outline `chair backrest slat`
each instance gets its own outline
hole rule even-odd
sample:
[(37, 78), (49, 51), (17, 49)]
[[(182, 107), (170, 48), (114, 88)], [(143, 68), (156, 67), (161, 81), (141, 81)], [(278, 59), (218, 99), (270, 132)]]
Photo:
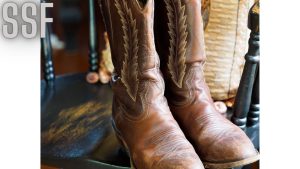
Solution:
[(89, 41), (89, 61), (90, 65), (89, 70), (91, 72), (98, 72), (99, 68), (99, 61), (98, 44), (98, 39), (96, 23), (95, 9), (94, 0), (89, 0), (89, 20), (90, 18), (89, 25), (89, 36), (90, 34)]

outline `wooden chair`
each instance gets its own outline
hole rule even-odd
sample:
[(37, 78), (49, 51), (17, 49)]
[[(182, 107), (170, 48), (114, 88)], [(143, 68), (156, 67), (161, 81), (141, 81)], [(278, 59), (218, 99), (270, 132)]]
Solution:
[[(88, 84), (85, 79), (86, 74), (72, 74), (55, 77), (52, 58), (52, 52), (48, 28), (46, 37), (41, 40), (42, 48), (44, 75), (44, 80), (41, 81), (41, 143), (42, 163), (48, 165), (60, 168), (69, 169), (122, 169), (127, 168), (131, 165), (125, 152), (123, 152), (114, 135), (111, 125), (111, 107), (113, 94), (110, 85), (94, 84)], [(254, 12), (257, 7), (253, 6), (249, 15), (249, 27), (252, 31), (249, 43), (249, 50), (246, 56), (246, 63), (237, 96), (234, 109), (231, 112), (231, 117), (233, 123), (245, 130), (254, 143), (257, 149), (259, 146), (258, 140), (259, 126), (259, 42), (259, 13)], [(93, 72), (97, 72), (99, 68), (99, 61), (97, 34), (95, 22), (94, 0), (89, 0), (90, 16), (90, 66), (89, 71)]]
[[(41, 40), (42, 47), (44, 78), (41, 82), (41, 147), (42, 163), (50, 166), (74, 169), (78, 168), (82, 169), (89, 168), (120, 168), (109, 164), (129, 166), (129, 160), (125, 153), (120, 150), (120, 146), (114, 136), (111, 125), (111, 112), (112, 98), (113, 94), (110, 85), (96, 84), (88, 84), (86, 81), (86, 74), (70, 74), (55, 77), (52, 55), (52, 51), (49, 32), (49, 28), (47, 25), (46, 32), (46, 37)], [(94, 0), (89, 0), (90, 16), (90, 43), (89, 41), (90, 51), (89, 55), (90, 61), (89, 72), (98, 72), (99, 66), (99, 60), (97, 34), (95, 20)]]

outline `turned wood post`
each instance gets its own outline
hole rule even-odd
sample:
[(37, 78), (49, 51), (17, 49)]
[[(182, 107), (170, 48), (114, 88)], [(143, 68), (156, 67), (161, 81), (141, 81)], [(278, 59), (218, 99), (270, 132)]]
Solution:
[(89, 27), (89, 64), (90, 64), (89, 71), (92, 72), (98, 72), (99, 66), (99, 61), (98, 44), (98, 40), (96, 23), (95, 10), (94, 4), (94, 0), (89, 0), (89, 20), (90, 18)]
[[(50, 38), (49, 23), (46, 23), (45, 30), (45, 38), (41, 38), (41, 45), (42, 49), (43, 59), (44, 67), (43, 65), (44, 78), (47, 84), (53, 84), (55, 79), (54, 68), (52, 56), (52, 48)], [(40, 2), (44, 3), (47, 1), (43, 0)]]
[(254, 126), (259, 123), (260, 105), (259, 84), (259, 63), (258, 66), (257, 70), (256, 77), (254, 84), (253, 92), (252, 93), (252, 97), (251, 101), (250, 110), (248, 114), (247, 122), (247, 126), (250, 127)]
[(260, 53), (259, 48), (259, 2), (256, 2), (250, 10), (249, 15), (248, 26), (251, 31), (249, 42), (249, 48), (247, 53), (245, 57), (246, 62), (244, 68), (244, 69), (241, 80), (238, 90), (233, 110), (232, 122), (244, 130), (246, 129), (247, 118), (250, 107), (252, 97), (252, 93), (254, 84), (256, 77), (257, 67), (258, 69), (259, 57)]

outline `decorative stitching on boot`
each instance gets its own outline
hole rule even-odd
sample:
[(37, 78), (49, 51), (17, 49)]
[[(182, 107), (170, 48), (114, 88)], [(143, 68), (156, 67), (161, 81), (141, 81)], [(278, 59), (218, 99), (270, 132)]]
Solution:
[(128, 107), (127, 107), (122, 103), (119, 101), (118, 105), (119, 103), (118, 111), (121, 112), (119, 116), (117, 117), (121, 117), (124, 121), (125, 120), (135, 123), (133, 122), (139, 122), (147, 118), (149, 114), (148, 109), (148, 105), (146, 110), (146, 111), (147, 112), (143, 113), (143, 107), (140, 112), (142, 112), (138, 115), (134, 115), (136, 116), (130, 114), (130, 110), (128, 110)]
[[(153, 165), (157, 168), (171, 168), (172, 165), (174, 165), (173, 167), (180, 165), (181, 161), (180, 159), (184, 159), (182, 158), (189, 159), (197, 159), (197, 157), (194, 152), (193, 154), (192, 148), (191, 146), (187, 146), (189, 145), (185, 137), (177, 132), (177, 126), (172, 126), (175, 128), (166, 128), (157, 130), (150, 139), (145, 142), (145, 146), (147, 147), (151, 146), (151, 147), (155, 145), (155, 151), (153, 155), (154, 157), (158, 157), (160, 158), (154, 161), (153, 160)], [(166, 167), (165, 165), (164, 161), (168, 161), (169, 162)], [(169, 163), (172, 162), (172, 164)]]
[(171, 75), (173, 81), (176, 85), (177, 87), (182, 88), (183, 79), (185, 75), (186, 67), (185, 63), (186, 59), (185, 55), (186, 53), (187, 38), (188, 34), (187, 29), (187, 25), (186, 21), (187, 17), (185, 13), (185, 6), (181, 4), (181, 0), (165, 0), (166, 5), (167, 9), (168, 21), (169, 21), (168, 25), (169, 31), (168, 31), (170, 38), (169, 57), (168, 66), (169, 72)]
[(200, 90), (204, 90), (201, 86), (203, 85), (201, 84), (196, 84), (197, 88), (193, 87), (195, 83), (201, 83), (204, 81), (205, 81), (203, 74), (204, 74), (203, 71), (202, 67), (198, 66), (191, 66), (187, 65), (187, 71), (183, 84), (183, 88), (186, 92), (186, 99), (184, 100), (178, 101), (172, 100), (171, 102), (172, 106), (186, 106), (191, 104), (195, 101), (196, 97), (195, 94), (195, 90), (202, 91)]
[(139, 51), (138, 42), (138, 31), (136, 27), (136, 19), (133, 18), (132, 12), (129, 8), (126, 1), (124, 0), (115, 0), (115, 5), (117, 9), (119, 15), (121, 19), (122, 27), (124, 35), (123, 37), (124, 43), (124, 49), (125, 51), (123, 65), (121, 72), (121, 80), (124, 85), (125, 85), (127, 92), (131, 99), (132, 99), (135, 103), (137, 94), (139, 82), (138, 75), (138, 61), (137, 63), (138, 57), (138, 49)]
[(144, 113), (145, 111), (144, 116), (141, 120), (147, 117), (149, 114), (148, 109), (149, 111), (149, 104), (148, 97), (149, 99), (150, 89), (149, 91), (151, 83), (152, 82), (147, 81), (149, 82), (145, 82), (142, 88), (140, 96), (142, 105), (142, 110)]
[[(121, 118), (122, 120), (126, 120), (132, 122), (139, 122), (147, 118), (149, 114), (149, 108), (150, 102), (149, 104), (148, 98), (152, 98), (153, 93), (152, 95), (150, 88), (150, 87), (152, 84), (152, 82), (148, 81), (145, 82), (140, 84), (140, 89), (139, 87), (140, 92), (139, 97), (140, 95), (140, 100), (141, 104), (136, 104), (135, 106), (131, 105), (126, 105), (119, 100), (120, 99), (115, 99), (114, 101), (118, 106), (118, 111), (121, 113), (117, 113), (118, 119)], [(133, 115), (129, 112), (140, 112), (137, 114)]]

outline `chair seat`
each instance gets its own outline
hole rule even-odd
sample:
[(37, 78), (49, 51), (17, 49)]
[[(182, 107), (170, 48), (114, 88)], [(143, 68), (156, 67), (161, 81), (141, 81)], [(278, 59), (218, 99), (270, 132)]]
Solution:
[(103, 163), (98, 161), (87, 159), (66, 159), (68, 160), (60, 159), (61, 160), (55, 159), (56, 160), (50, 159), (42, 159), (42, 164), (45, 164), (49, 166), (57, 168), (70, 169), (130, 169), (130, 166), (125, 167)]
[[(113, 94), (110, 85), (92, 84), (88, 84), (85, 79), (85, 74), (73, 74), (57, 77), (56, 79), (54, 87), (47, 86), (44, 80), (42, 81), (41, 88), (41, 149), (42, 157), (59, 158), (65, 159), (70, 158), (76, 158), (89, 156), (94, 152), (100, 154), (98, 158), (103, 159), (108, 158), (112, 158), (112, 153), (101, 154), (101, 151), (96, 149), (100, 146), (110, 147), (109, 153), (110, 152), (116, 153), (121, 148), (114, 137), (111, 125), (111, 111)], [(103, 144), (111, 144), (107, 146)]]

